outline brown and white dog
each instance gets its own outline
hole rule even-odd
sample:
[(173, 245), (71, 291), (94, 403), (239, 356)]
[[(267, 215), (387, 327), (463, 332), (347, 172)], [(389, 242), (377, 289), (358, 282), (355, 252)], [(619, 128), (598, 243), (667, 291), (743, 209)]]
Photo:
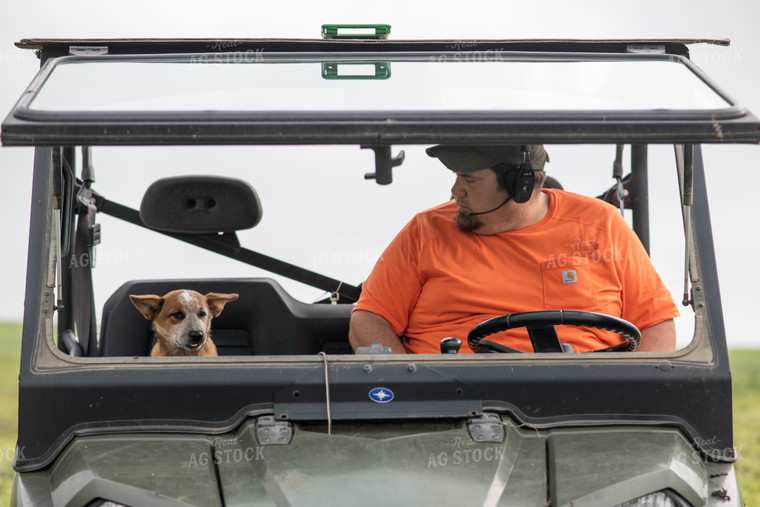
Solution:
[(238, 299), (238, 294), (229, 294), (209, 293), (204, 296), (193, 290), (175, 290), (161, 297), (156, 295), (129, 295), (131, 301), (147, 320), (152, 321), (152, 325), (157, 341), (151, 351), (151, 356), (217, 356), (217, 350), (210, 336), (211, 320), (220, 315), (226, 303)]

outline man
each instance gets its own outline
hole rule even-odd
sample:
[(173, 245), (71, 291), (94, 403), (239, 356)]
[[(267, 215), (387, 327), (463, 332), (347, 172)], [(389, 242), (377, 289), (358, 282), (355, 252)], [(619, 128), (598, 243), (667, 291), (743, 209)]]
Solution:
[[(532, 167), (524, 165), (528, 158), (520, 146), (486, 147), (438, 145), (427, 150), (428, 155), (436, 157), (456, 175), (451, 201), (416, 215), (387, 247), (366, 282), (352, 316), (349, 338), (354, 348), (380, 343), (395, 353), (439, 353), (441, 339), (454, 336), (465, 342), (459, 353), (472, 352), (466, 345), (467, 334), (474, 325), (502, 314), (555, 309), (593, 311), (629, 320), (643, 332), (639, 351), (666, 351), (675, 349), (675, 329), (673, 319), (679, 313), (668, 291), (654, 269), (639, 240), (614, 207), (602, 201), (554, 189), (543, 189), (544, 165), (548, 157), (542, 145), (531, 145), (529, 160)], [(557, 329), (560, 340), (579, 352), (605, 348), (622, 342), (619, 335), (603, 330), (562, 326)], [(492, 336), (488, 339), (525, 352), (533, 350), (524, 327)]]

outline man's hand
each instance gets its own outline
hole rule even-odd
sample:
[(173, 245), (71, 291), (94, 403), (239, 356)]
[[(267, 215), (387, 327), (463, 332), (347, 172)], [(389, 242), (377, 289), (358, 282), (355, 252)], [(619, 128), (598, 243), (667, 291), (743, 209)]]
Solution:
[(400, 339), (395, 333), (389, 323), (382, 317), (369, 311), (361, 310), (355, 310), (352, 314), (350, 323), (349, 340), (355, 351), (359, 347), (369, 347), (374, 343), (379, 343), (385, 347), (390, 347), (392, 353), (407, 353)]
[(670, 319), (641, 330), (641, 344), (636, 351), (674, 351), (676, 342), (675, 335), (675, 327), (674, 320)]

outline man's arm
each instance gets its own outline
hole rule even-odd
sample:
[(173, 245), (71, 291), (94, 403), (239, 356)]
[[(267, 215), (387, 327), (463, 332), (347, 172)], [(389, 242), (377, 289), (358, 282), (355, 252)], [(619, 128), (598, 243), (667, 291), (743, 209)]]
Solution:
[(675, 327), (674, 320), (670, 319), (641, 330), (642, 339), (639, 347), (636, 351), (674, 351), (676, 342), (675, 335)]
[(400, 339), (395, 333), (387, 320), (380, 316), (371, 312), (364, 310), (355, 310), (352, 314), (350, 322), (349, 340), (354, 350), (359, 347), (369, 347), (374, 343), (379, 343), (383, 346), (390, 347), (392, 353), (407, 353)]

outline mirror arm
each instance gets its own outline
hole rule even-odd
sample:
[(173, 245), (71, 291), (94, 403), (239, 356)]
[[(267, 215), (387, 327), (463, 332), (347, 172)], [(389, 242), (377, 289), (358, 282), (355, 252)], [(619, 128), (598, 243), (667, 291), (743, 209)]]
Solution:
[(405, 154), (404, 150), (400, 151), (398, 155), (394, 157), (391, 156), (391, 146), (362, 146), (362, 149), (371, 148), (375, 153), (375, 172), (365, 174), (364, 179), (374, 179), (379, 185), (386, 185), (392, 183), (392, 168), (400, 165), (404, 162)]

